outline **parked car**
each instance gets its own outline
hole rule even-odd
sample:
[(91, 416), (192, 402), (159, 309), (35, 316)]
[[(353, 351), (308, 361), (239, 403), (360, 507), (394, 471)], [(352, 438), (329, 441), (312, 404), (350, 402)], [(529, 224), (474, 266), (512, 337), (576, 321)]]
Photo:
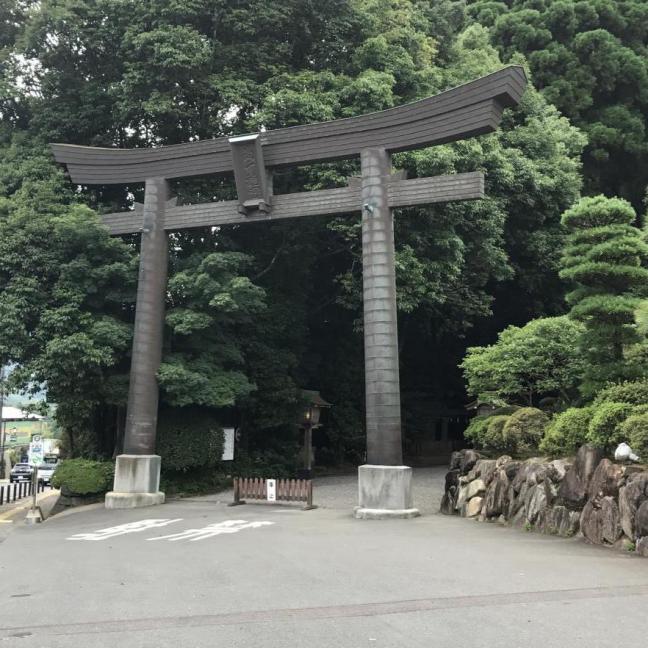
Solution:
[(44, 463), (38, 466), (38, 473), (37, 477), (39, 482), (46, 485), (50, 485), (52, 477), (57, 466), (57, 463)]
[(17, 463), (12, 469), (10, 473), (10, 483), (25, 481), (30, 481), (32, 478), (33, 470), (32, 466), (26, 463)]

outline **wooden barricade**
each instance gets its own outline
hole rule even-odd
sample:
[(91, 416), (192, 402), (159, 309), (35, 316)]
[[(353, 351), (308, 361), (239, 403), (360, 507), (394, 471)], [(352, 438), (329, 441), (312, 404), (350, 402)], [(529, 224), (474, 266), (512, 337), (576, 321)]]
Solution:
[(313, 503), (313, 495), (312, 480), (296, 479), (275, 479), (277, 480), (258, 478), (234, 478), (234, 500), (229, 506), (233, 506), (245, 504), (247, 500), (259, 500), (271, 502), (305, 502), (304, 510), (309, 510), (317, 508)]

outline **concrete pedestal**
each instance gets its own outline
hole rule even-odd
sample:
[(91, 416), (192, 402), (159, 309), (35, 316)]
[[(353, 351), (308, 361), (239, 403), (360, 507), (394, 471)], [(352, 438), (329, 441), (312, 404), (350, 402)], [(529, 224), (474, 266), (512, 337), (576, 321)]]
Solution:
[(105, 506), (110, 509), (143, 507), (161, 504), (165, 501), (165, 494), (159, 491), (160, 471), (161, 461), (159, 455), (134, 455), (124, 454), (117, 457), (113, 491), (106, 494), (105, 501)]
[(361, 519), (374, 519), (407, 518), (420, 516), (419, 510), (413, 507), (412, 489), (411, 485), (412, 475), (412, 468), (405, 466), (363, 465), (358, 468), (359, 505), (355, 510), (355, 517)]

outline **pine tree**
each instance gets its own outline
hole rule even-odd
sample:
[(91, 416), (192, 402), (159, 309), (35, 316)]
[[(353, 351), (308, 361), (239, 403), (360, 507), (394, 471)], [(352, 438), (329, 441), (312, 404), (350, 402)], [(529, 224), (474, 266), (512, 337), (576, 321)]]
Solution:
[(581, 390), (585, 396), (591, 396), (607, 382), (631, 378), (634, 370), (631, 364), (624, 361), (624, 349), (638, 341), (635, 319), (635, 310), (639, 301), (638, 295), (642, 286), (648, 285), (648, 270), (640, 265), (648, 256), (648, 246), (643, 242), (640, 230), (632, 225), (636, 215), (631, 205), (623, 199), (596, 196), (582, 199), (563, 214), (562, 222), (570, 232), (563, 252), (561, 278), (574, 282), (574, 288), (566, 297), (571, 308), (570, 317), (583, 322), (585, 329), (582, 338), (583, 351), (588, 362)]

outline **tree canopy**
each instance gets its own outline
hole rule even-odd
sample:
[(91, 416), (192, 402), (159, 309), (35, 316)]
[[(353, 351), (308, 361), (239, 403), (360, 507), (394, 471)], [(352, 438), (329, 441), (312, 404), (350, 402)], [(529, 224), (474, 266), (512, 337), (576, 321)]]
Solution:
[(505, 60), (524, 53), (532, 72), (534, 82), (548, 101), (587, 133), (588, 143), (584, 158), (587, 192), (625, 196), (637, 209), (641, 206), (648, 182), (648, 6), (643, 0), (469, 0), (467, 9), (470, 19), (490, 28), (491, 40)]
[[(497, 331), (537, 317), (565, 312), (558, 264), (565, 233), (559, 218), (579, 196), (583, 185), (581, 155), (586, 146), (585, 187), (622, 189), (636, 203), (644, 160), (644, 86), (639, 89), (645, 55), (640, 3), (593, 0), (564, 4), (578, 15), (593, 11), (591, 22), (578, 18), (568, 34), (558, 33), (561, 19), (548, 17), (560, 3), (502, 3), (407, 0), (174, 1), (44, 0), (37, 2), (4, 1), (0, 10), (0, 224), (5, 254), (0, 290), (0, 314), (7, 327), (0, 349), (22, 368), (14, 380), (23, 386), (44, 380), (61, 413), (84, 398), (87, 426), (98, 437), (88, 444), (99, 454), (111, 454), (119, 441), (129, 360), (137, 247), (136, 236), (110, 240), (92, 212), (123, 210), (142, 197), (143, 186), (70, 187), (48, 152), (47, 141), (134, 148), (190, 141), (356, 115), (433, 94), (492, 71), (511, 60), (527, 66), (533, 83), (517, 110), (507, 110), (498, 133), (394, 157), (394, 164), (412, 177), (480, 170), (486, 173), (487, 200), (399, 210), (396, 216), (397, 280), (405, 419), (412, 420), (407, 394), (415, 393), (456, 408), (466, 401), (458, 363), (468, 346), (491, 343)], [(216, 409), (224, 420), (230, 417), (244, 430), (243, 445), (265, 450), (291, 441), (299, 387), (316, 387), (333, 404), (324, 440), (337, 460), (358, 459), (362, 438), (363, 385), (362, 380), (360, 220), (357, 215), (179, 232), (172, 237), (164, 358), (160, 373), (163, 407)], [(357, 170), (356, 160), (278, 171), (273, 181), (277, 192), (343, 186)], [(173, 183), (173, 191), (184, 203), (233, 198), (233, 178), (207, 176)], [(49, 347), (58, 348), (69, 336), (76, 340), (75, 355), (93, 366), (50, 370)], [(602, 28), (615, 39), (600, 57), (575, 41)], [(537, 51), (555, 57), (554, 44), (565, 48), (572, 62), (564, 74), (538, 62)], [(551, 39), (523, 38), (527, 20)], [(627, 87), (616, 81), (615, 65), (627, 71)], [(558, 76), (573, 90), (563, 97)], [(617, 130), (604, 137), (597, 123)], [(75, 312), (63, 317), (64, 303)], [(528, 401), (527, 385), (518, 393)]]

